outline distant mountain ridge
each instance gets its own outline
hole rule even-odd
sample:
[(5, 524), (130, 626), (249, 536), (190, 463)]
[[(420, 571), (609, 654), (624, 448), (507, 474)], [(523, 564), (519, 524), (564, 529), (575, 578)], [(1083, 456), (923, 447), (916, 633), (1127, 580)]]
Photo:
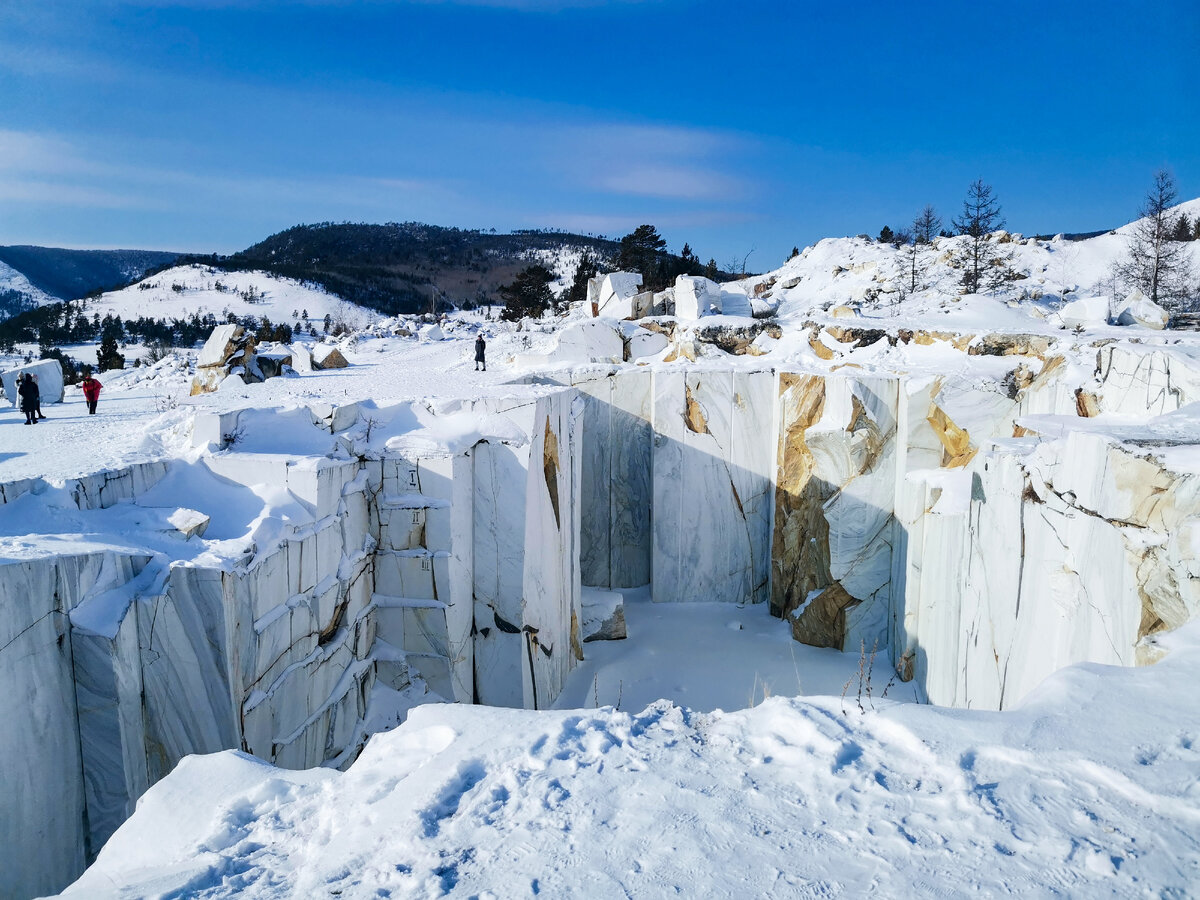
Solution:
[(175, 252), (139, 250), (74, 250), (23, 245), (0, 246), (0, 261), (23, 275), (32, 286), (58, 300), (75, 300), (100, 291), (121, 287), (144, 276), (149, 271), (171, 263), (183, 255)]

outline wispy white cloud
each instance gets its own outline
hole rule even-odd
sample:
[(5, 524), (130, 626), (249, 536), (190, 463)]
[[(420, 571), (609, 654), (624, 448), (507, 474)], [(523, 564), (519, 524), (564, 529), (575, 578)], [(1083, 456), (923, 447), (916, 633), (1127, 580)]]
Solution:
[(15, 204), (29, 204), (41, 207), (51, 206), (96, 209), (151, 209), (157, 207), (145, 197), (84, 185), (78, 185), (54, 181), (27, 179), (17, 181), (0, 179), (0, 202)]
[(439, 180), (388, 176), (376, 177), (335, 173), (282, 177), (254, 173), (202, 172), (105, 161), (92, 156), (77, 142), (56, 135), (0, 129), (0, 201), (31, 206), (75, 206), (83, 208), (136, 209), (185, 212), (243, 208), (248, 204), (322, 205), (326, 207), (383, 210), (400, 208), (418, 195), (427, 201), (445, 202), (454, 198), (454, 187)]
[(740, 160), (754, 148), (749, 138), (714, 130), (673, 126), (612, 123), (563, 129), (558, 164), (575, 182), (601, 193), (685, 201), (739, 201), (754, 193), (753, 183), (739, 172)]
[(619, 193), (639, 196), (690, 200), (733, 199), (744, 192), (744, 187), (738, 179), (716, 171), (659, 164), (655, 165), (641, 165), (602, 175), (598, 183), (603, 189)]

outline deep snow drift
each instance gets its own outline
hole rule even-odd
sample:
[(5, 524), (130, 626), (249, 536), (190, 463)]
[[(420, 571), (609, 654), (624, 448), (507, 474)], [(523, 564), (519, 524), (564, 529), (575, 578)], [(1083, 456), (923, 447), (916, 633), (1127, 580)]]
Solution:
[(291, 897), (477, 896), (858, 896), (909, 897), (923, 894), (1045, 896), (1189, 896), (1200, 877), (1200, 700), (1189, 687), (1200, 679), (1200, 629), (1193, 625), (1163, 640), (1172, 652), (1149, 670), (1080, 665), (1053, 675), (1019, 710), (998, 714), (876, 702), (873, 709), (844, 711), (838, 699), (770, 699), (745, 712), (701, 714), (662, 701), (635, 713), (603, 709), (537, 713), (454, 706), (420, 706), (398, 730), (376, 736), (349, 772), (283, 772), (235, 752), (189, 758), (144, 797), (134, 818), (109, 842), (96, 863), (65, 897), (200, 896)]

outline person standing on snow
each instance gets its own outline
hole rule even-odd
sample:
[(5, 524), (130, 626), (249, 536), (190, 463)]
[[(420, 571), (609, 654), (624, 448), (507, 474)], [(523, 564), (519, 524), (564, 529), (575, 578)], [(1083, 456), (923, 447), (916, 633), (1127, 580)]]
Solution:
[(482, 370), (486, 372), (486, 363), (485, 356), (486, 344), (483, 335), (479, 334), (476, 339), (475, 344), (475, 368), (478, 372), (482, 365)]
[(99, 395), (102, 387), (101, 383), (89, 373), (81, 382), (81, 386), (88, 408), (89, 414), (95, 414)]
[(27, 372), (19, 381), (17, 390), (21, 400), (20, 405), (21, 410), (26, 416), (25, 424), (37, 424), (36, 411), (40, 402), (39, 389), (31, 376)]
[(38, 419), (42, 419), (46, 418), (42, 412), (40, 406), (40, 388), (38, 385), (38, 379), (36, 374), (31, 374), (26, 377), (31, 377), (37, 390), (37, 398), (36, 415)]

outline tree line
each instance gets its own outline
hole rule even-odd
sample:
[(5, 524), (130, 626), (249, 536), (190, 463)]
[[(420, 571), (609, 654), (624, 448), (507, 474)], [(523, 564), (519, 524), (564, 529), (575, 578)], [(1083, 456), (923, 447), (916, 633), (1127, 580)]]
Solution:
[[(1200, 240), (1200, 214), (1193, 222), (1184, 211), (1174, 209), (1179, 195), (1173, 178), (1168, 171), (1159, 169), (1128, 234), (1126, 252), (1113, 263), (1113, 279), (1127, 290), (1137, 289), (1154, 302), (1179, 310), (1189, 305), (1200, 291), (1187, 247), (1188, 243)], [(952, 264), (961, 271), (959, 283), (965, 293), (978, 293), (994, 289), (1017, 276), (1007, 264), (1007, 256), (992, 235), (1006, 227), (994, 188), (979, 178), (969, 186), (959, 215), (952, 219), (953, 230), (942, 229), (942, 221), (932, 206), (926, 205), (909, 226), (895, 231), (885, 224), (876, 240), (901, 248), (904, 274), (901, 297), (927, 287), (924, 278), (931, 261), (919, 252), (937, 237), (963, 236), (969, 239), (953, 253)]]
[(573, 275), (572, 282), (556, 303), (550, 287), (556, 277), (546, 266), (537, 264), (524, 268), (512, 282), (498, 289), (504, 305), (500, 318), (509, 321), (517, 321), (527, 316), (537, 318), (553, 308), (556, 312), (573, 304), (586, 301), (589, 280), (608, 271), (631, 271), (642, 275), (642, 290), (658, 292), (673, 284), (679, 275), (700, 275), (716, 280), (725, 275), (712, 257), (704, 264), (686, 241), (679, 255), (668, 253), (666, 241), (652, 224), (643, 224), (621, 238), (612, 269), (606, 267), (600, 257), (585, 248)]

